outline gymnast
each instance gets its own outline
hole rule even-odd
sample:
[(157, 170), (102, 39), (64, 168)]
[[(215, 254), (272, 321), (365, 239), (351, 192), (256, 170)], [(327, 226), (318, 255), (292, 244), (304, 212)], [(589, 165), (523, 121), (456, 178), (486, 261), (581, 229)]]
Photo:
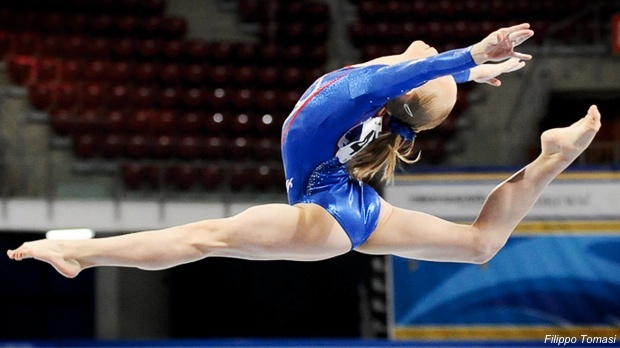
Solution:
[(600, 114), (596, 106), (592, 105), (583, 118), (568, 127), (551, 129), (541, 135), (541, 152), (538, 157), (491, 191), (473, 224), (457, 224), (420, 212), (398, 208), (383, 200), (367, 182), (375, 177), (391, 181), (398, 161), (413, 162), (417, 159), (412, 147), (416, 136), (439, 125), (449, 114), (456, 101), (456, 84), (467, 81), (500, 85), (499, 75), (520, 69), (531, 56), (513, 50), (534, 34), (527, 23), (497, 30), (473, 46), (440, 53), (420, 40), (413, 42), (404, 53), (380, 58), (362, 64), (345, 67), (322, 76), (305, 92), (282, 127), (282, 152), (289, 204), (269, 204), (254, 206), (234, 216), (201, 221), (168, 228), (86, 240), (41, 240), (27, 243), (6, 253), (13, 260), (32, 258), (49, 263), (64, 276), (72, 278), (84, 269), (102, 266), (134, 267), (147, 270), (164, 269), (214, 256), (256, 260), (286, 260), (309, 261), (327, 259), (352, 251), (377, 255), (390, 254), (413, 259), (473, 263), (485, 263), (498, 252), (550, 182), (570, 165), (588, 146), (600, 127)]

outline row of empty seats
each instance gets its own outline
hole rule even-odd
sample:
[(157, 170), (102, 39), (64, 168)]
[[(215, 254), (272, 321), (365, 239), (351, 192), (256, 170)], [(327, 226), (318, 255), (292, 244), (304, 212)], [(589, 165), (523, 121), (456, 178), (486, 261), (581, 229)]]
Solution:
[(139, 159), (178, 159), (188, 161), (206, 160), (211, 162), (219, 160), (230, 161), (243, 161), (252, 160), (260, 162), (279, 162), (280, 148), (279, 138), (264, 138), (242, 137), (231, 138), (212, 136), (206, 138), (194, 135), (180, 136), (161, 135), (152, 137), (140, 134), (130, 135), (83, 133), (74, 135), (72, 144), (75, 154), (82, 160), (98, 157), (108, 159), (120, 159), (124, 158)]
[(476, 20), (492, 18), (498, 20), (512, 19), (516, 17), (528, 18), (534, 20), (543, 18), (562, 19), (582, 9), (588, 3), (581, 0), (445, 0), (390, 0), (386, 1), (374, 0), (359, 0), (354, 2), (358, 9), (359, 18), (362, 22), (379, 21), (423, 21), (429, 18), (450, 20), (457, 19), (467, 19)]
[(197, 87), (231, 87), (244, 89), (249, 88), (279, 88), (296, 89), (305, 88), (315, 80), (323, 71), (322, 67), (307, 68), (296, 66), (267, 66), (245, 65), (241, 66), (225, 65), (170, 63), (162, 64), (151, 62), (115, 61), (99, 59), (85, 60), (49, 58), (40, 58), (19, 55), (7, 58), (7, 73), (13, 84), (27, 86), (39, 83), (70, 82), (89, 82), (110, 85), (121, 83), (135, 86), (146, 85), (163, 88), (168, 87), (184, 88)]
[(0, 30), (29, 33), (44, 33), (48, 35), (79, 35), (98, 36), (112, 38), (132, 37), (138, 39), (163, 39), (167, 40), (182, 39), (187, 31), (187, 23), (184, 18), (175, 16), (146, 15), (131, 15), (119, 16), (104, 14), (63, 13), (59, 12), (18, 12), (3, 10), (0, 6)]
[(66, 109), (90, 109), (111, 108), (115, 109), (134, 108), (175, 109), (179, 111), (238, 112), (254, 114), (259, 113), (273, 113), (279, 116), (288, 114), (302, 94), (299, 90), (282, 90), (251, 88), (236, 89), (232, 88), (187, 88), (173, 87), (161, 88), (149, 86), (132, 87), (126, 84), (118, 84), (107, 86), (96, 83), (77, 83), (63, 82), (61, 83), (40, 83), (32, 85), (28, 90), (28, 97), (33, 107), (40, 111), (48, 111), (59, 108)]
[(138, 14), (143, 15), (163, 15), (167, 5), (167, 0), (55, 0), (51, 1), (29, 0), (3, 0), (0, 6), (0, 9), (6, 10), (17, 13), (23, 12), (46, 13), (55, 11), (63, 13), (84, 13), (120, 15)]
[(608, 23), (608, 18), (613, 11), (606, 12), (605, 3), (587, 2), (576, 0), (565, 1), (555, 0), (520, 0), (516, 1), (498, 0), (470, 0), (466, 1), (446, 0), (437, 1), (421, 0), (410, 1), (396, 0), (385, 1), (364, 0), (355, 2), (359, 19), (349, 27), (349, 34), (354, 45), (361, 50), (365, 59), (375, 58), (375, 55), (392, 54), (399, 51), (409, 42), (416, 40), (424, 40), (441, 51), (469, 45), (483, 38), (491, 32), (499, 28), (526, 22), (530, 23), (536, 34), (529, 42), (540, 44), (549, 37), (557, 42), (569, 44), (594, 42), (596, 35), (596, 29), (591, 16), (582, 16), (566, 26), (556, 26), (567, 18), (582, 14), (596, 6), (602, 6), (601, 10), (603, 23)]
[(206, 137), (211, 136), (265, 136), (278, 137), (284, 119), (268, 114), (225, 113), (219, 112), (179, 112), (171, 109), (161, 110), (145, 108), (128, 110), (122, 109), (99, 110), (89, 109), (80, 110), (58, 109), (51, 110), (48, 114), (51, 127), (56, 134), (63, 136), (74, 136), (83, 133), (96, 133), (102, 135), (130, 135), (137, 134), (153, 136), (158, 135), (193, 135)]
[(319, 1), (298, 1), (300, 0), (286, 1), (254, 0), (237, 0), (236, 4), (238, 8), (238, 16), (245, 22), (265, 23), (276, 24), (283, 24), (296, 23), (302, 21), (309, 24), (329, 24), (326, 19), (330, 18), (329, 8), (325, 2)]
[(231, 163), (207, 164), (203, 165), (175, 164), (168, 165), (131, 162), (121, 166), (121, 175), (123, 180), (130, 189), (159, 189), (166, 188), (188, 190), (193, 190), (199, 192), (208, 192), (225, 190), (238, 191), (246, 190), (257, 191), (281, 191), (284, 180), (284, 172), (281, 164), (255, 164), (247, 165)]
[(266, 67), (316, 67), (324, 65), (327, 59), (326, 47), (321, 45), (309, 47), (300, 42), (290, 45), (264, 44), (252, 42), (209, 42), (202, 40), (185, 40), (139, 39), (128, 37), (118, 39), (84, 35), (69, 35), (65, 36), (45, 35), (30, 32), (14, 33), (0, 30), (0, 56), (21, 56), (77, 60), (127, 61), (139, 63), (163, 64), (179, 64), (248, 66), (247, 65)]

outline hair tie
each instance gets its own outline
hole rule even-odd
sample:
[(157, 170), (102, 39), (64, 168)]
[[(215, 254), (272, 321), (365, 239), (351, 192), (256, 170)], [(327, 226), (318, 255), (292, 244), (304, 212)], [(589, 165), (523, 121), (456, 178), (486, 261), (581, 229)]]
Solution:
[(409, 141), (413, 141), (417, 135), (415, 131), (406, 123), (394, 117), (390, 117), (388, 124), (391, 133), (400, 135), (404, 140)]

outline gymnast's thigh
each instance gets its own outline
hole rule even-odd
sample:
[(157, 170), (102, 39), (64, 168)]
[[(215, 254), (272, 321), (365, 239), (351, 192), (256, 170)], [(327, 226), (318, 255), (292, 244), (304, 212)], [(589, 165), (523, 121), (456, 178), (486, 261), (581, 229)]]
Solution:
[(229, 219), (226, 229), (226, 242), (230, 247), (223, 256), (262, 260), (279, 259), (305, 261), (325, 259), (343, 254), (351, 250), (350, 240), (340, 225), (325, 209), (315, 204), (297, 204), (293, 206), (285, 204), (267, 204), (252, 207)]

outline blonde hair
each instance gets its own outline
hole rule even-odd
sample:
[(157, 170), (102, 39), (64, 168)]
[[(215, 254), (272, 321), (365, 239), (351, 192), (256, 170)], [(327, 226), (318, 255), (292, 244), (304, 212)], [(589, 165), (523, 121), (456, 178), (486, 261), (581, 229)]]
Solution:
[[(381, 135), (353, 157), (347, 164), (347, 169), (350, 175), (359, 181), (368, 182), (374, 179), (378, 173), (381, 173), (380, 179), (385, 182), (393, 181), (395, 171), (399, 161), (409, 164), (417, 162), (421, 156), (420, 151), (415, 156), (414, 141), (406, 141), (398, 134), (386, 133)], [(448, 115), (452, 107), (448, 108), (438, 106), (436, 97), (434, 93), (416, 91), (388, 101), (385, 108), (389, 115), (409, 125), (416, 133), (421, 130), (433, 128), (442, 122)]]

